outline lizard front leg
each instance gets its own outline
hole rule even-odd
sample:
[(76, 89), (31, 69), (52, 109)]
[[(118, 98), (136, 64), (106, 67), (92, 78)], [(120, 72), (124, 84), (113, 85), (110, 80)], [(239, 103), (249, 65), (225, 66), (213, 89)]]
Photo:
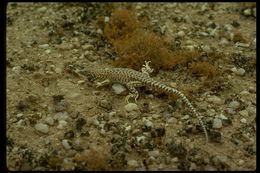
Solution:
[(126, 86), (130, 93), (131, 94), (127, 95), (125, 99), (126, 103), (129, 103), (129, 99), (133, 96), (136, 103), (139, 96), (139, 94), (135, 87), (140, 87), (142, 86), (142, 82), (136, 81), (131, 81), (133, 82), (128, 82), (126, 85)]
[(145, 61), (145, 63), (142, 68), (141, 71), (143, 73), (147, 75), (147, 76), (151, 76), (149, 75), (154, 71), (149, 65), (150, 62), (151, 64), (151, 61)]
[(96, 88), (100, 88), (100, 87), (108, 85), (110, 82), (110, 81), (111, 80), (107, 79), (101, 82), (97, 82), (95, 83), (96, 87)]

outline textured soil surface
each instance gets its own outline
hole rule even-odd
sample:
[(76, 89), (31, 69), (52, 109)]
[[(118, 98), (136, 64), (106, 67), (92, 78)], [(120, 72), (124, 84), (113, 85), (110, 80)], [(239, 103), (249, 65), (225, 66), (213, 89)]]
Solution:
[(202, 117), (209, 134), (209, 143), (205, 145), (205, 138), (198, 120), (181, 100), (173, 101), (167, 95), (159, 94), (148, 87), (139, 88), (140, 97), (136, 103), (128, 104), (124, 101), (128, 90), (118, 94), (117, 91), (122, 85), (109, 85), (105, 87), (96, 88), (93, 82), (68, 72), (64, 67), (66, 63), (73, 62), (81, 65), (88, 64), (93, 64), (99, 68), (110, 67), (115, 58), (119, 58), (109, 41), (103, 37), (103, 29), (97, 25), (97, 20), (101, 15), (107, 23), (114, 9), (121, 8), (129, 8), (129, 4), (87, 3), (8, 3), (7, 8), (6, 44), (7, 78), (7, 111), (6, 118), (7, 140), (7, 169), (12, 170), (256, 170), (256, 26), (256, 4), (247, 3), (135, 3), (131, 5), (137, 15), (146, 17), (149, 24), (149, 29), (160, 36), (166, 36), (171, 43), (183, 50), (193, 49), (208, 53), (221, 53), (221, 57), (211, 60), (222, 72), (223, 81), (215, 87), (207, 87), (202, 83), (207, 79), (193, 75), (185, 65), (171, 70), (162, 70), (151, 76), (156, 80), (189, 94), (188, 98)]

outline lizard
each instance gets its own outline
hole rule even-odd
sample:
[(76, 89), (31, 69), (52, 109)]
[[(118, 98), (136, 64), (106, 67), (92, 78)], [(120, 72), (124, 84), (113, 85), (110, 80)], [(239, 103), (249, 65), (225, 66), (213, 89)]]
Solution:
[(141, 72), (128, 68), (116, 68), (110, 67), (104, 68), (100, 68), (93, 66), (88, 65), (88, 67), (81, 68), (81, 70), (77, 69), (75, 71), (75, 66), (71, 65), (66, 65), (65, 67), (68, 71), (73, 72), (80, 76), (88, 77), (93, 80), (99, 78), (105, 80), (102, 82), (97, 82), (96, 84), (97, 88), (112, 82), (115, 83), (119, 83), (124, 84), (129, 91), (129, 93), (124, 100), (128, 103), (130, 98), (134, 98), (136, 103), (139, 96), (138, 90), (137, 92), (136, 87), (147, 86), (150, 88), (164, 92), (167, 94), (171, 94), (176, 95), (185, 103), (194, 115), (198, 118), (200, 125), (201, 125), (205, 135), (206, 143), (208, 143), (208, 134), (204, 124), (199, 114), (195, 109), (191, 103), (183, 93), (172, 87), (166, 85), (162, 83), (151, 78), (150, 75), (154, 70), (149, 66), (150, 61), (145, 61), (145, 64), (141, 67)]

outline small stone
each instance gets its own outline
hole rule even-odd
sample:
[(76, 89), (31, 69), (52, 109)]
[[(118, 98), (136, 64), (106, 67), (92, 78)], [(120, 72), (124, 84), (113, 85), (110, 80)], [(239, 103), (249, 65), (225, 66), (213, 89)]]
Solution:
[(249, 95), (250, 94), (249, 91), (245, 90), (243, 91), (242, 92), (241, 90), (240, 95), (245, 96)]
[(247, 10), (246, 8), (243, 12), (244, 15), (247, 16), (251, 16), (252, 15), (252, 11), (249, 7)]
[(48, 49), (46, 50), (45, 51), (46, 55), (47, 54), (51, 53), (51, 51), (52, 50)]
[(172, 117), (168, 119), (167, 122), (168, 123), (175, 124), (179, 121), (174, 117)]
[(134, 111), (138, 110), (138, 105), (134, 103), (128, 103), (128, 104), (124, 106), (124, 109), (128, 112)]
[(20, 74), (21, 72), (21, 67), (20, 66), (16, 66), (12, 68), (12, 71), (16, 74)]
[(123, 93), (127, 90), (123, 85), (115, 83), (115, 84), (112, 85), (113, 92), (118, 95), (122, 94)]
[(236, 109), (240, 107), (240, 103), (237, 101), (231, 101), (228, 106), (230, 108)]
[(252, 93), (256, 93), (256, 88), (254, 87), (249, 87), (249, 92)]
[(18, 113), (16, 116), (18, 118), (20, 118), (24, 115), (22, 113)]
[(152, 114), (152, 118), (155, 119), (159, 118), (161, 116), (158, 114)]
[(99, 102), (99, 106), (108, 110), (111, 110), (112, 108), (112, 107), (111, 103), (107, 100), (102, 100)]
[(239, 114), (244, 117), (247, 117), (248, 115), (248, 111), (246, 110), (241, 110), (243, 111), (239, 111)]
[(189, 115), (188, 114), (183, 117), (180, 119), (187, 120), (189, 119)]
[(235, 46), (238, 47), (246, 48), (250, 47), (250, 44), (237, 42), (236, 41)]
[(239, 121), (242, 123), (247, 123), (247, 120), (244, 118), (243, 118)]
[(153, 127), (153, 123), (150, 121), (146, 119), (144, 122), (145, 126), (149, 127)]
[(46, 49), (50, 46), (47, 44), (44, 44), (37, 46), (42, 49)]
[(186, 36), (185, 35), (185, 32), (183, 31), (179, 31), (177, 34), (177, 36), (182, 37)]
[(35, 125), (35, 129), (40, 132), (42, 133), (46, 133), (44, 134), (48, 133), (49, 128), (48, 130), (48, 125), (43, 123), (39, 123)]
[(221, 119), (217, 118), (216, 117), (213, 121), (213, 126), (212, 127), (217, 129), (222, 127), (222, 123)]
[(62, 140), (62, 145), (63, 145), (65, 149), (69, 150), (71, 147), (67, 139), (63, 139), (65, 140)]
[(52, 117), (56, 120), (65, 120), (69, 117), (67, 112), (58, 112), (60, 113), (57, 113)]
[(154, 151), (149, 151), (148, 154), (150, 157), (155, 157), (155, 158), (159, 156), (160, 153), (159, 150), (152, 150)]
[(94, 49), (93, 45), (89, 44), (86, 44), (82, 46), (82, 49), (85, 50), (94, 50)]
[(222, 37), (219, 43), (219, 45), (228, 45), (229, 43), (229, 42), (226, 38)]
[(219, 117), (219, 118), (223, 120), (227, 120), (228, 118), (224, 115), (221, 113)]
[(46, 118), (45, 121), (47, 124), (52, 125), (54, 124), (54, 119), (53, 118), (49, 116), (49, 117)]
[(135, 160), (128, 160), (127, 165), (131, 167), (138, 167), (139, 165), (137, 161)]
[(239, 68), (235, 73), (238, 75), (243, 76), (245, 74), (245, 70), (243, 68)]
[(208, 101), (214, 104), (218, 105), (222, 105), (224, 103), (224, 99), (223, 101), (220, 97), (214, 96), (212, 96), (208, 98)]
[(57, 68), (56, 67), (54, 71), (58, 74), (61, 74), (62, 73), (62, 69), (58, 67)]
[(246, 162), (243, 160), (239, 160), (238, 164), (241, 165), (242, 165)]
[(58, 49), (65, 50), (70, 50), (74, 47), (72, 46), (74, 45), (64, 42), (56, 47), (60, 48)]
[(60, 120), (58, 125), (57, 128), (59, 129), (63, 129), (67, 124), (67, 122), (63, 120)]
[(47, 7), (40, 7), (42, 8), (38, 8), (37, 11), (37, 12), (42, 13), (46, 11), (47, 9)]
[(110, 18), (107, 16), (104, 17), (104, 22), (107, 23), (109, 22)]

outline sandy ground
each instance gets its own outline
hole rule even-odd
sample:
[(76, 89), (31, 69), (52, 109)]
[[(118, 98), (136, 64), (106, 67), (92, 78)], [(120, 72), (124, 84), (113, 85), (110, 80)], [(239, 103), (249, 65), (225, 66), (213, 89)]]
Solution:
[[(137, 14), (146, 16), (153, 30), (159, 34), (166, 35), (171, 39), (179, 35), (183, 48), (199, 48), (206, 52), (221, 52), (224, 57), (215, 60), (216, 65), (224, 71), (223, 75), (225, 82), (222, 89), (212, 91), (205, 87), (201, 92), (192, 93), (191, 101), (199, 112), (204, 114), (203, 119), (206, 123), (209, 131), (210, 142), (204, 146), (205, 139), (202, 131), (195, 127), (199, 124), (196, 118), (192, 116), (186, 106), (181, 104), (173, 105), (167, 97), (161, 96), (148, 89), (140, 93), (136, 108), (127, 112), (124, 101), (126, 93), (119, 95), (115, 94), (110, 86), (96, 89), (90, 81), (84, 82), (82, 78), (73, 75), (64, 70), (65, 63), (75, 61), (82, 64), (93, 62), (103, 67), (109, 66), (113, 60), (110, 55), (112, 49), (108, 42), (101, 38), (102, 30), (96, 26), (97, 16), (110, 16), (113, 8), (124, 7), (128, 4), (122, 4), (42, 3), (9, 3), (7, 7), (7, 32), (6, 37), (7, 51), (7, 92), (7, 115), (6, 119), (7, 139), (7, 169), (12, 170), (252, 170), (256, 169), (256, 66), (251, 64), (256, 61), (256, 30), (255, 5), (248, 3), (155, 3), (143, 3), (133, 4)], [(186, 69), (181, 67), (178, 71), (160, 71), (154, 78), (166, 84), (174, 85), (182, 92), (182, 86), (189, 85), (196, 88), (198, 80), (204, 80), (188, 74)], [(219, 32), (212, 32), (217, 26)]]

